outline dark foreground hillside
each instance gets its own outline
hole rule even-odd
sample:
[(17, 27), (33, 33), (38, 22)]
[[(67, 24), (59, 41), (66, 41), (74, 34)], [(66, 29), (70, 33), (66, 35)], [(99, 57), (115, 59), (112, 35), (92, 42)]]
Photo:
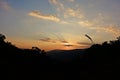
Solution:
[[(4, 76), (5, 73), (5, 77), (8, 77), (8, 80), (10, 79), (21, 80), (25, 79), (26, 80), (32, 79), (33, 80), (39, 79), (40, 80), (65, 80), (69, 79), (78, 80), (100, 80), (104, 79), (107, 80), (115, 78), (119, 78), (119, 73), (117, 73), (119, 69), (120, 59), (120, 37), (117, 38), (117, 40), (106, 42), (100, 45), (101, 44), (95, 44), (93, 45), (89, 48), (82, 51), (78, 49), (79, 50), (63, 51), (58, 53), (54, 53), (57, 55), (56, 59), (54, 54), (52, 58), (51, 56), (53, 55), (48, 55), (45, 51), (40, 49), (36, 47), (32, 47), (32, 49), (21, 49), (16, 47), (9, 42), (6, 42), (5, 40), (5, 36), (1, 34), (0, 35), (0, 64), (7, 66), (0, 69), (3, 71), (1, 71)], [(59, 57), (60, 55), (60, 58), (58, 60), (57, 58)], [(67, 57), (68, 54), (68, 59)]]

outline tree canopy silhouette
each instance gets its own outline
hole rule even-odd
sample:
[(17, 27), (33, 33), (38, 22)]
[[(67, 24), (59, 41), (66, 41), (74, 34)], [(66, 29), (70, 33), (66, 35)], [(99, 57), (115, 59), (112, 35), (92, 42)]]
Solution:
[(6, 39), (5, 35), (1, 34), (0, 35), (0, 41), (4, 41)]
[[(82, 55), (82, 58), (81, 55), (77, 55), (76, 59), (72, 60), (73, 61), (63, 63), (59, 61), (58, 62), (58, 63), (56, 66), (54, 64), (55, 60), (47, 56), (47, 53), (43, 50), (42, 50), (37, 47), (33, 47), (30, 49), (22, 49), (17, 47), (11, 43), (9, 42), (5, 42), (4, 40), (6, 39), (5, 35), (1, 34), (0, 35), (0, 63), (5, 64), (15, 64), (16, 66), (15, 68), (18, 79), (19, 78), (25, 79), (23, 78), (26, 77), (26, 79), (31, 79), (31, 77), (35, 78), (35, 77), (40, 79), (43, 76), (42, 74), (40, 78), (40, 74), (37, 73), (42, 73), (43, 75), (42, 71), (44, 72), (46, 69), (46, 72), (49, 71), (51, 72), (45, 77), (50, 76), (48, 77), (55, 75), (55, 76), (59, 76), (58, 73), (64, 74), (64, 77), (69, 79), (71, 78), (76, 79), (74, 78), (80, 79), (85, 78), (89, 78), (93, 80), (104, 79), (111, 79), (112, 75), (111, 76), (113, 69), (114, 71), (113, 67), (115, 67), (119, 65), (120, 63), (120, 36), (115, 40), (110, 41), (106, 41), (101, 44), (94, 44), (89, 48), (85, 49), (85, 51)], [(26, 67), (24, 66), (19, 66), (22, 64), (30, 64), (30, 65)], [(79, 50), (72, 52), (73, 54), (78, 52)], [(62, 66), (61, 65), (66, 65), (64, 66), (60, 67)], [(71, 53), (71, 51), (68, 52)], [(59, 66), (57, 66), (57, 65), (59, 64)], [(71, 72), (74, 71), (74, 73)], [(21, 71), (22, 73), (22, 74), (20, 73)], [(46, 67), (47, 64), (47, 69)], [(53, 72), (55, 73), (50, 73)], [(66, 66), (68, 67), (65, 67)], [(45, 74), (46, 76), (46, 73)]]

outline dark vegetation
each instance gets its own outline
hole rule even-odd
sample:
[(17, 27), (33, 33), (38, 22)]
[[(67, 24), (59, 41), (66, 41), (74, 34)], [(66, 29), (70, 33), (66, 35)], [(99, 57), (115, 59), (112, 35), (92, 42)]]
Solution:
[[(9, 42), (5, 41), (6, 37), (2, 34), (0, 34), (0, 64), (4, 64), (7, 65), (8, 75), (8, 79), (22, 80), (23, 79), (33, 79), (33, 80), (37, 79), (41, 79), (46, 80), (46, 79), (53, 80), (64, 80), (68, 79), (81, 80), (100, 80), (105, 79), (107, 80), (112, 79), (114, 74), (119, 77), (119, 73), (112, 71), (118, 71), (119, 67), (118, 66), (120, 63), (120, 37), (113, 41), (105, 42), (101, 44), (95, 44), (90, 47), (91, 48), (85, 49), (83, 54), (80, 54), (80, 50), (66, 51), (73, 54), (74, 53), (78, 53), (77, 57), (71, 60), (66, 62), (53, 59), (49, 56), (47, 54), (45, 51), (40, 49), (36, 47), (32, 47), (32, 49), (22, 49), (18, 48)], [(64, 53), (66, 53), (65, 51)]]

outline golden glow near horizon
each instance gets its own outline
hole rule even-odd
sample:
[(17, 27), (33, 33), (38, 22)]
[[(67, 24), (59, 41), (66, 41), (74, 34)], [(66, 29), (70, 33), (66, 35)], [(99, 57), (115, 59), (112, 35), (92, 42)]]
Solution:
[(63, 41), (58, 41), (54, 42), (50, 43), (52, 42), (48, 42), (44, 41), (46, 42), (35, 40), (27, 40), (19, 38), (10, 38), (8, 37), (6, 41), (11, 42), (12, 42), (12, 44), (20, 48), (26, 48), (24, 49), (29, 48), (30, 50), (33, 46), (38, 47), (41, 49), (43, 49), (47, 51), (56, 49), (65, 50), (77, 49), (81, 49), (86, 48), (90, 46), (90, 44), (88, 45), (83, 44), (83, 46), (81, 42), (81, 44), (77, 43), (79, 44), (72, 42), (74, 43), (70, 43)]
[(7, 38), (7, 42), (8, 41), (21, 48), (31, 48), (32, 46), (36, 46), (47, 51), (49, 50), (58, 49), (62, 49), (66, 50), (73, 49), (86, 48), (90, 46), (91, 46), (91, 41), (87, 38), (85, 36), (86, 33), (88, 35), (93, 39), (94, 43), (101, 43), (105, 41), (113, 40), (114, 39), (118, 36), (120, 36), (120, 17), (119, 19), (120, 13), (120, 1), (118, 0), (21, 0), (17, 1), (11, 0), (0, 0), (0, 33), (5, 34)]

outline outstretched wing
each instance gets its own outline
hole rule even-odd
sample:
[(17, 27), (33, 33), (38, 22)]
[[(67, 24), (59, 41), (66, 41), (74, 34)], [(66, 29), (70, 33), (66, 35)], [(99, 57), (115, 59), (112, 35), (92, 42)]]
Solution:
[(86, 34), (85, 35), (93, 44), (93, 41), (91, 37)]

